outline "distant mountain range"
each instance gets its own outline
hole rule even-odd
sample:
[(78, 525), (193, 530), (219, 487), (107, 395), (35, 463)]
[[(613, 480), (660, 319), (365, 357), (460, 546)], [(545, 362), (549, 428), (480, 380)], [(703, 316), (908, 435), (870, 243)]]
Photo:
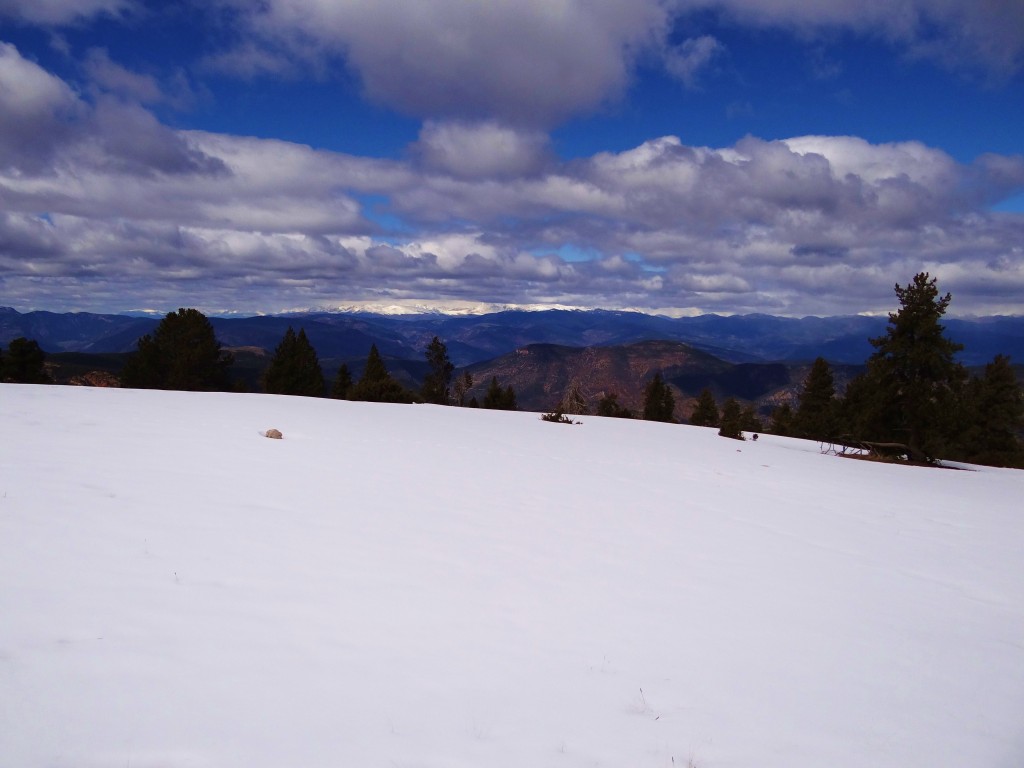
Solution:
[[(288, 326), (302, 327), (323, 360), (356, 360), (364, 358), (373, 343), (387, 359), (422, 361), (424, 349), (435, 334), (447, 344), (452, 361), (460, 367), (480, 364), (534, 344), (550, 344), (571, 347), (611, 347), (646, 341), (676, 341), (730, 363), (804, 363), (820, 355), (835, 364), (861, 364), (873, 350), (867, 339), (884, 334), (887, 318), (854, 316), (786, 318), (764, 315), (727, 316), (707, 315), (689, 318), (671, 318), (634, 312), (565, 310), (526, 311), (514, 310), (481, 315), (331, 313), (325, 312), (247, 317), (210, 317), (218, 337), (225, 347), (257, 347), (273, 351)], [(22, 336), (36, 340), (48, 353), (65, 352), (109, 353), (134, 351), (139, 337), (154, 330), (160, 318), (108, 314), (33, 312), (22, 313), (10, 308), (0, 308), (0, 345)], [(1024, 316), (945, 320), (948, 336), (966, 346), (959, 359), (967, 365), (982, 365), (999, 353), (1010, 355), (1016, 363), (1024, 362)]]
[[(550, 344), (531, 344), (491, 360), (467, 366), (475, 384), (469, 394), (481, 401), (493, 376), (503, 386), (514, 387), (521, 410), (548, 411), (556, 408), (573, 386), (578, 386), (590, 413), (595, 412), (600, 399), (610, 393), (616, 394), (618, 404), (636, 413), (642, 411), (644, 389), (657, 371), (670, 385), (676, 400), (675, 414), (677, 419), (688, 420), (701, 389), (708, 388), (720, 404), (730, 396), (753, 404), (765, 415), (775, 406), (787, 401), (793, 404), (810, 368), (810, 363), (786, 362), (764, 363), (732, 363), (678, 341), (652, 340), (612, 346), (572, 347)], [(841, 390), (861, 366), (839, 364), (832, 367), (836, 383)]]

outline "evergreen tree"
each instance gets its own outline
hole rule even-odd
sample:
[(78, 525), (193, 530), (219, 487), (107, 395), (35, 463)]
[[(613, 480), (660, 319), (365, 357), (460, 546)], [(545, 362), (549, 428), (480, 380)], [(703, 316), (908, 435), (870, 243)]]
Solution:
[(45, 360), (46, 356), (37, 341), (20, 337), (9, 341), (6, 357), (0, 360), (0, 381), (14, 383), (37, 384), (53, 383), (45, 368)]
[(461, 376), (457, 378), (453, 386), (454, 394), (457, 406), (462, 407), (466, 405), (466, 396), (473, 386), (473, 378), (467, 369)]
[(1024, 396), (1008, 357), (998, 354), (995, 359), (986, 366), (983, 376), (972, 380), (969, 387), (965, 405), (967, 424), (962, 437), (958, 457), (970, 462), (997, 466), (1024, 467), (1024, 445), (1021, 440), (1024, 429)]
[(400, 403), (410, 403), (413, 399), (411, 394), (395, 380), (390, 375), (374, 343), (371, 348), (363, 374), (358, 382), (350, 389), (349, 400), (360, 401)]
[(793, 418), (793, 429), (796, 436), (819, 440), (824, 440), (836, 437), (837, 427), (837, 409), (833, 374), (826, 360), (819, 356), (814, 362), (800, 393), (798, 408)]
[(719, 426), (719, 414), (716, 402), (712, 393), (709, 388), (705, 387), (700, 394), (694, 411), (690, 419), (690, 424), (695, 426), (714, 427)]
[(609, 392), (602, 397), (598, 404), (596, 412), (598, 416), (618, 418), (633, 418), (633, 413), (627, 408), (618, 404), (618, 395), (613, 392)]
[(269, 365), (262, 378), (263, 392), (275, 394), (323, 397), (325, 382), (318, 357), (302, 328), (297, 336), (289, 325), (282, 340), (277, 347)]
[(500, 409), (503, 401), (503, 391), (498, 381), (496, 376), (493, 376), (489, 386), (484, 396), (482, 407), (486, 409)]
[(136, 352), (130, 357), (122, 372), (122, 382), (126, 387), (152, 389), (195, 391), (230, 391), (229, 370), (234, 358), (229, 353), (222, 351), (211, 324), (204, 314), (193, 308), (182, 308), (165, 316), (152, 335), (146, 335), (139, 339)]
[(741, 431), (747, 431), (756, 433), (763, 431), (763, 425), (760, 418), (757, 413), (755, 407), (751, 404), (742, 409), (740, 416), (740, 427)]
[(503, 395), (503, 410), (515, 411), (518, 410), (517, 396), (511, 384), (506, 386)]
[(483, 400), (482, 407), (486, 409), (507, 410), (517, 410), (518, 406), (515, 392), (512, 386), (510, 385), (503, 389), (494, 375)]
[(450, 397), (450, 387), (454, 366), (449, 358), (446, 345), (435, 335), (425, 352), (429, 370), (422, 385), (421, 394), (425, 402), (448, 406)]
[(735, 398), (730, 397), (724, 402), (721, 415), (720, 424), (718, 435), (734, 439), (743, 440), (742, 429), (742, 415), (741, 406)]
[(928, 273), (918, 273), (907, 287), (894, 286), (901, 308), (890, 315), (886, 335), (869, 340), (876, 350), (869, 359), (864, 381), (857, 384), (864, 390), (855, 394), (864, 399), (861, 413), (855, 416), (869, 433), (861, 437), (896, 440), (907, 444), (913, 457), (931, 461), (938, 458), (948, 444), (955, 428), (956, 405), (966, 379), (966, 371), (954, 358), (962, 346), (946, 338), (940, 321), (951, 300), (951, 294), (939, 297), (935, 278), (930, 278)]
[(784, 403), (772, 410), (771, 416), (771, 420), (768, 431), (773, 434), (783, 436), (789, 436), (793, 434), (793, 412), (789, 403)]
[(667, 383), (665, 383), (659, 371), (645, 389), (643, 409), (643, 419), (651, 421), (668, 422), (674, 421), (673, 415), (675, 402), (674, 397)]
[(346, 364), (342, 363), (339, 368), (333, 383), (331, 393), (331, 397), (335, 399), (347, 399), (350, 391), (353, 385), (353, 379), (350, 370)]

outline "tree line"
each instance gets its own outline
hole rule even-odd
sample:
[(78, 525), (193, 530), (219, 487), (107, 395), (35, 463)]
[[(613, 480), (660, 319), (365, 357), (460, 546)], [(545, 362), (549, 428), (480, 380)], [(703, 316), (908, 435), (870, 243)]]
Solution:
[[(952, 299), (951, 294), (940, 295), (935, 277), (919, 272), (907, 286), (894, 286), (901, 307), (890, 315), (885, 335), (869, 340), (874, 349), (863, 372), (849, 382), (843, 394), (837, 393), (833, 373), (826, 359), (816, 358), (798, 395), (796, 409), (786, 403), (773, 409), (766, 432), (839, 444), (885, 443), (904, 447), (910, 459), (931, 464), (941, 458), (981, 464), (1024, 468), (1024, 395), (1007, 355), (998, 355), (975, 377), (955, 357), (963, 347), (947, 338), (941, 321)], [(719, 427), (735, 436), (736, 424), (726, 424), (736, 416), (736, 406), (728, 401), (720, 416), (710, 391), (703, 391), (690, 423)], [(754, 429), (742, 424), (750, 416), (740, 412), (740, 432)]]
[[(470, 372), (465, 372), (453, 382), (454, 368), (445, 345), (436, 335), (424, 351), (428, 371), (419, 390), (409, 389), (392, 376), (376, 345), (371, 346), (360, 377), (355, 379), (347, 363), (342, 363), (328, 387), (318, 355), (302, 327), (297, 333), (289, 325), (259, 380), (264, 393), (377, 402), (404, 403), (419, 402), (510, 410), (517, 409), (516, 395), (511, 385), (503, 387), (493, 378), (481, 401), (474, 396), (467, 397), (474, 384)], [(128, 388), (200, 391), (228, 391), (234, 388), (230, 379), (231, 353), (223, 349), (208, 318), (196, 308), (182, 308), (165, 316), (154, 331), (141, 338), (121, 373), (121, 383)]]

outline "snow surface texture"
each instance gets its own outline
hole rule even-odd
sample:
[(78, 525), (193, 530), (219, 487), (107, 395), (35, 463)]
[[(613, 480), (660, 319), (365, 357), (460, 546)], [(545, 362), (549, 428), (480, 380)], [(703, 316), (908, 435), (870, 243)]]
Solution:
[[(542, 768), (546, 766), (826, 768), (1020, 768), (1024, 760), (1024, 471), (955, 471), (891, 466), (820, 455), (815, 443), (765, 436), (756, 443), (724, 440), (708, 429), (584, 417), (582, 427), (544, 423), (536, 414), (342, 402), (287, 397), (0, 385), (0, 765), (21, 768)], [(260, 436), (271, 425), (285, 433), (281, 442)]]

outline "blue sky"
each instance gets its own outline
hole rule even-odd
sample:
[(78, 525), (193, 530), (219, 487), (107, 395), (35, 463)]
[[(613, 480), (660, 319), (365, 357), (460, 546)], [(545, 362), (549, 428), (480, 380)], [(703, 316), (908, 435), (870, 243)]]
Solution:
[(894, 285), (926, 269), (954, 294), (953, 315), (1024, 313), (1024, 4), (1014, 0), (837, 0), (827, 4), (802, 0), (492, 0), (307, 0), (143, 2), (139, 0), (0, 0), (0, 304), (27, 309), (118, 311), (196, 306), (208, 311), (262, 312), (358, 305), (458, 306), (547, 305), (638, 309), (676, 314), (711, 312), (827, 315), (892, 310)]

